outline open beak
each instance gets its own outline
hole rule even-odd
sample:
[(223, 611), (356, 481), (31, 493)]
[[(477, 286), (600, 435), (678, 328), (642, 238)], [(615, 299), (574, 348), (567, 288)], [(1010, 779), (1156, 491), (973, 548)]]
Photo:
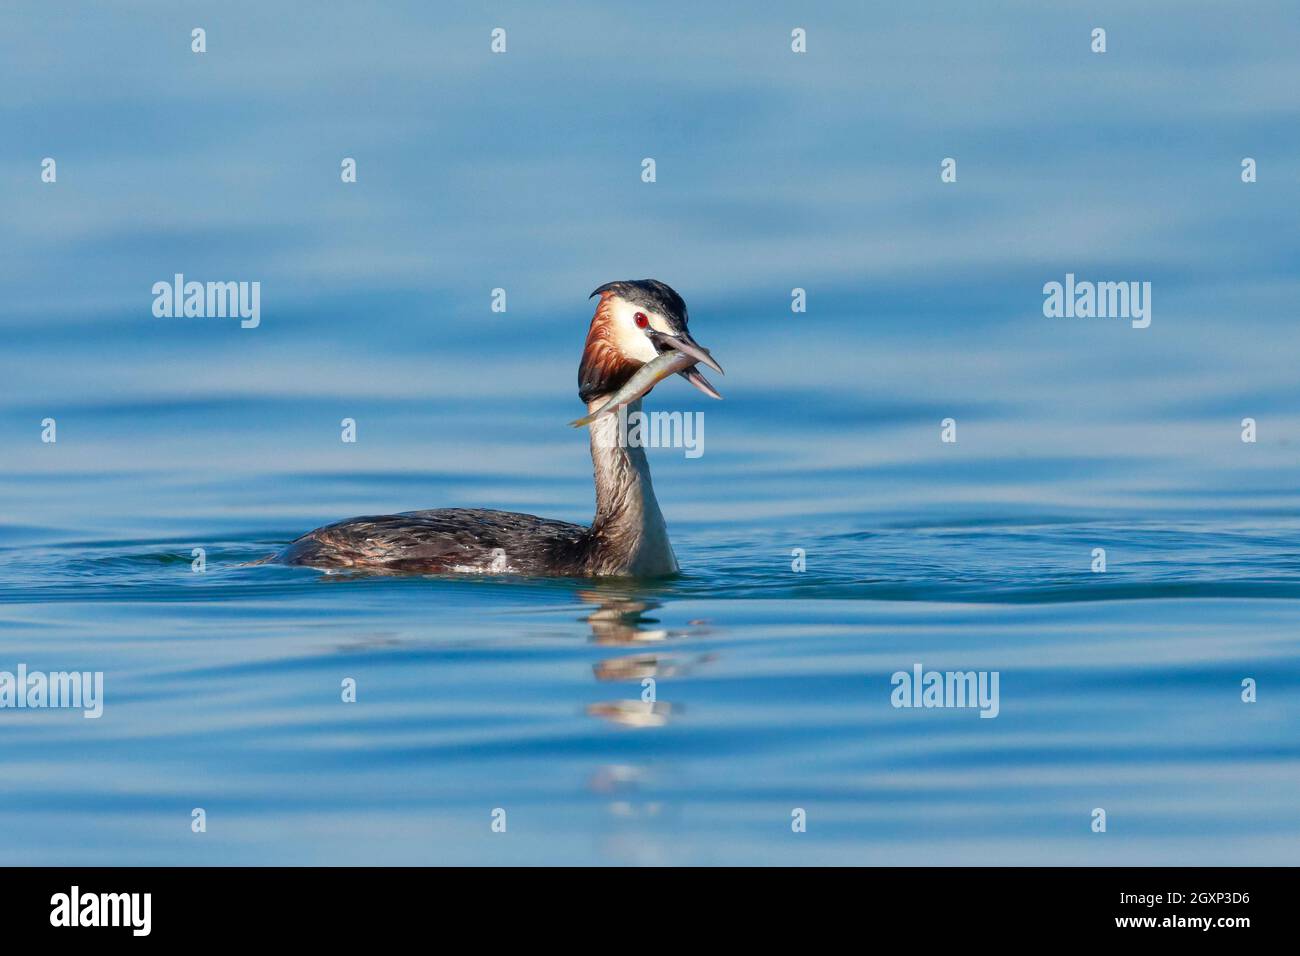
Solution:
[[(667, 334), (652, 330), (649, 334), (658, 351), (662, 352), (670, 348), (696, 359), (700, 363), (712, 368), (721, 374), (725, 374), (722, 368), (713, 358), (709, 350), (700, 345), (684, 330), (676, 334)], [(699, 371), (696, 366), (682, 370), (679, 374), (701, 391), (717, 400), (723, 398)]]
[(721, 400), (722, 397), (703, 375), (699, 373), (695, 367), (681, 371), (679, 374), (701, 391), (713, 398)]

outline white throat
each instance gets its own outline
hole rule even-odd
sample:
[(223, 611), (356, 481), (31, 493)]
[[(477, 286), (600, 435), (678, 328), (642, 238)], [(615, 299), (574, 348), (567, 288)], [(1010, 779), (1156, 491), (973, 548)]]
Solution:
[[(627, 446), (626, 434), (620, 431), (620, 415), (608, 414), (589, 424), (596, 493), (596, 511), (591, 530), (595, 542), (593, 573), (651, 576), (677, 573), (678, 566), (668, 538), (666, 525), (656, 499), (644, 448)], [(640, 411), (641, 403), (640, 399), (626, 405), (627, 416)], [(608, 395), (587, 404), (590, 413), (604, 405)]]

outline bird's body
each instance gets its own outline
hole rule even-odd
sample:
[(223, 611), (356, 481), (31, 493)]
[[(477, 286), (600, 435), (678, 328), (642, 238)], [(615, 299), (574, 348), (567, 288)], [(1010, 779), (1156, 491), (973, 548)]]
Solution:
[[(481, 509), (447, 508), (354, 518), (321, 527), (291, 542), (274, 560), (323, 569), (403, 574), (512, 574), (552, 576), (661, 576), (677, 573), (678, 567), (652, 486), (644, 448), (623, 442), (610, 399), (628, 397), (629, 414), (640, 409), (640, 395), (624, 388), (638, 371), (662, 352), (673, 348), (717, 368), (716, 362), (688, 336), (685, 303), (664, 283), (645, 280), (607, 284), (596, 291), (602, 296), (591, 324), (579, 374), (579, 396), (587, 403), (596, 494), (596, 515), (590, 527), (519, 513)], [(717, 395), (692, 364), (679, 372), (707, 393)]]
[(292, 542), (280, 555), (282, 562), (326, 569), (360, 569), (398, 573), (464, 573), (581, 574), (586, 563), (588, 529), (580, 525), (511, 512), (482, 509), (447, 508), (353, 518), (320, 528)]

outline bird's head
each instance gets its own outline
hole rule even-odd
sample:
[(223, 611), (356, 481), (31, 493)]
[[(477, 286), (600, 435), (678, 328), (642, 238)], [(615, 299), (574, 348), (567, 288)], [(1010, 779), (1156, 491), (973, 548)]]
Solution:
[[(675, 350), (696, 359), (700, 363), (721, 372), (722, 368), (703, 347), (696, 343), (689, 333), (687, 307), (681, 296), (665, 283), (653, 279), (614, 281), (601, 286), (590, 295), (600, 297), (590, 327), (579, 370), (579, 398), (588, 403), (617, 392), (641, 367), (663, 352)], [(716, 398), (721, 397), (694, 365), (679, 373), (702, 391)]]

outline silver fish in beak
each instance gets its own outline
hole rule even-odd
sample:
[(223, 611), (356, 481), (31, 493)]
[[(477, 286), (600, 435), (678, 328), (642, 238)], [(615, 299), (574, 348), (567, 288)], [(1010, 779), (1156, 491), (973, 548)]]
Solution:
[[(721, 366), (713, 358), (709, 350), (698, 344), (684, 328), (670, 334), (664, 333), (653, 329), (647, 330), (647, 335), (661, 355), (673, 350), (694, 357), (698, 363), (704, 364), (720, 373), (725, 374)], [(701, 391), (713, 398), (721, 400), (722, 397), (705, 377), (694, 366), (681, 370), (679, 374)]]
[[(653, 359), (644, 365), (597, 411), (569, 423), (574, 427), (582, 427), (607, 414), (611, 414), (621, 406), (637, 400), (662, 380), (675, 373), (681, 373), (707, 394), (718, 399), (722, 398), (693, 367), (704, 359), (712, 368), (721, 369), (706, 351), (692, 341), (688, 343), (704, 358), (685, 349), (670, 348), (661, 352)], [(694, 373), (694, 379), (686, 373)]]

